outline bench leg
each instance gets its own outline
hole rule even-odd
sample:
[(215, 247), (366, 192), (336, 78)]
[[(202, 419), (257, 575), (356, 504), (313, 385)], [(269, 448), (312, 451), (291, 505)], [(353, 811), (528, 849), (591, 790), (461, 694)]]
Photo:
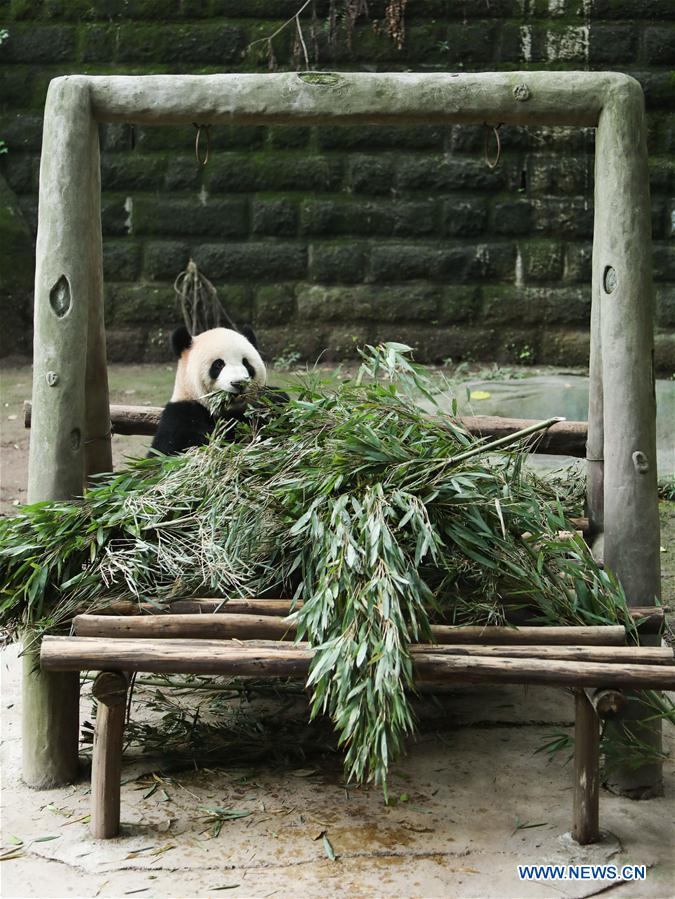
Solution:
[(127, 675), (117, 672), (103, 672), (98, 674), (91, 691), (98, 702), (95, 728), (92, 761), (91, 794), (92, 798), (90, 832), (94, 838), (110, 838), (118, 835), (120, 819), (120, 788), (123, 736), (128, 684)]
[(600, 740), (599, 721), (596, 711), (583, 690), (576, 690), (575, 695), (575, 756), (574, 779), (574, 818), (572, 836), (579, 843), (583, 845), (598, 841), (599, 837), (599, 744)]

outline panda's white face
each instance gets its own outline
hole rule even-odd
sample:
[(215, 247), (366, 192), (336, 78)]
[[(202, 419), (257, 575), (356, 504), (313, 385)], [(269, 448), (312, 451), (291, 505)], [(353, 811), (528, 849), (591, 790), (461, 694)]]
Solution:
[(241, 333), (225, 328), (215, 328), (193, 337), (191, 345), (182, 352), (178, 364), (174, 389), (171, 401), (195, 400), (203, 402), (206, 395), (219, 390), (235, 395), (243, 393), (254, 383), (262, 387), (266, 382), (266, 368), (256, 348)]

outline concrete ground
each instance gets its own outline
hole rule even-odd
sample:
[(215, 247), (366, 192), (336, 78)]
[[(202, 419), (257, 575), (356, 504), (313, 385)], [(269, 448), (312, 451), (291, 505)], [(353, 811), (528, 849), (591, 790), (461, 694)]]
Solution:
[[(102, 843), (88, 836), (89, 784), (84, 754), (82, 781), (65, 788), (35, 793), (21, 784), (19, 666), (17, 647), (4, 649), (0, 669), (2, 680), (2, 836), (1, 897), (204, 897), (224, 895), (266, 897), (412, 896), (419, 897), (586, 897), (608, 892), (634, 898), (675, 896), (675, 765), (666, 763), (666, 796), (646, 802), (633, 802), (601, 791), (602, 843), (583, 849), (571, 842), (572, 772), (566, 749), (549, 758), (542, 746), (572, 733), (572, 700), (563, 690), (513, 687), (452, 689), (437, 699), (424, 698), (419, 705), (420, 731), (407, 756), (393, 767), (388, 806), (378, 788), (356, 788), (343, 782), (339, 757), (317, 738), (318, 751), (305, 757), (275, 752), (270, 760), (209, 763), (207, 767), (179, 764), (174, 756), (150, 757), (131, 750), (124, 757), (121, 837)], [(21, 402), (31, 391), (28, 367), (3, 372), (2, 421), (3, 513), (25, 499), (27, 432), (23, 431)], [(518, 880), (517, 864), (645, 864), (647, 879), (642, 883), (600, 881), (529, 883)], [(113, 401), (162, 403), (170, 390), (173, 367), (111, 367)], [(235, 714), (278, 719), (278, 744), (307, 746), (306, 707), (301, 697), (284, 705), (269, 699), (235, 705)], [(664, 504), (664, 564), (672, 584), (674, 505)], [(154, 694), (150, 687), (137, 689), (133, 720), (156, 718), (141, 702)], [(116, 443), (117, 465), (125, 453), (141, 453), (148, 439), (132, 438)], [(91, 720), (91, 701), (84, 694), (80, 720)], [(208, 811), (217, 808), (223, 819), (219, 834)], [(672, 728), (666, 742), (673, 748)]]
[[(551, 758), (538, 750), (555, 735), (572, 734), (572, 702), (565, 692), (539, 688), (461, 688), (420, 704), (421, 732), (406, 758), (394, 767), (390, 790), (394, 804), (385, 805), (380, 789), (345, 786), (338, 757), (331, 753), (313, 755), (302, 762), (241, 764), (197, 770), (172, 766), (170, 760), (126, 754), (123, 772), (121, 837), (101, 843), (88, 836), (89, 787), (87, 774), (74, 786), (36, 793), (20, 781), (20, 726), (17, 651), (14, 646), (3, 654), (2, 824), (3, 834), (2, 897), (207, 897), (216, 895), (298, 897), (383, 896), (400, 897), (587, 897), (611, 889), (630, 898), (673, 896), (675, 884), (673, 805), (675, 769), (667, 764), (665, 797), (637, 803), (601, 792), (602, 843), (583, 849), (571, 842), (572, 770), (566, 750)], [(645, 864), (648, 874), (645, 883), (576, 882), (528, 883), (518, 880), (517, 864)], [(243, 816), (224, 822), (217, 837), (205, 810), (217, 807)], [(90, 701), (83, 699), (82, 720), (92, 717)]]

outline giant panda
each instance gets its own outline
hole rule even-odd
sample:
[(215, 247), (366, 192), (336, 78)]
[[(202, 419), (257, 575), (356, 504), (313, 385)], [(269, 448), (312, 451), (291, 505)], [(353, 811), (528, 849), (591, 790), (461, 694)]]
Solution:
[[(220, 326), (192, 337), (186, 327), (181, 326), (174, 331), (171, 338), (172, 348), (178, 360), (173, 395), (163, 411), (151, 447), (150, 455), (158, 454), (173, 455), (181, 453), (191, 447), (205, 444), (217, 422), (206, 405), (205, 396), (221, 389), (236, 396), (241, 395), (254, 384), (262, 388), (266, 383), (266, 368), (258, 351), (254, 332), (246, 326), (240, 332)], [(236, 420), (243, 420), (245, 403), (235, 404), (228, 410), (227, 417)], [(275, 400), (287, 401), (288, 396), (280, 391), (275, 394)]]

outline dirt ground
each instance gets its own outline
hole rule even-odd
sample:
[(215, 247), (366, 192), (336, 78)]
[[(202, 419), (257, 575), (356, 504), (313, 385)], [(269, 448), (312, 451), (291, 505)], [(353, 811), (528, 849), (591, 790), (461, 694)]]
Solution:
[[(675, 764), (666, 763), (666, 796), (647, 802), (633, 802), (601, 791), (602, 843), (583, 849), (571, 842), (572, 772), (566, 750), (549, 757), (543, 746), (572, 733), (572, 701), (565, 692), (539, 688), (456, 688), (419, 704), (420, 734), (392, 775), (390, 806), (384, 804), (380, 789), (345, 785), (337, 754), (325, 750), (302, 758), (295, 752), (265, 760), (198, 768), (177, 764), (176, 758), (125, 754), (122, 795), (122, 836), (102, 844), (88, 836), (89, 781), (84, 754), (82, 779), (70, 787), (40, 792), (30, 790), (20, 781), (20, 710), (18, 649), (10, 646), (2, 653), (2, 801), (1, 896), (6, 897), (215, 897), (219, 895), (297, 897), (385, 896), (398, 897), (591, 897), (607, 891), (632, 899), (675, 896), (674, 822)], [(0, 371), (2, 443), (2, 511), (6, 514), (25, 499), (28, 433), (23, 426), (23, 400), (30, 396), (30, 367), (20, 366)], [(517, 864), (646, 864), (645, 883), (592, 880), (530, 883), (518, 879)], [(173, 378), (172, 366), (112, 366), (111, 401), (154, 404), (166, 402)], [(305, 704), (297, 699), (279, 715), (279, 741), (304, 737)], [(675, 504), (663, 504), (664, 571), (672, 585)], [(141, 455), (150, 438), (115, 438), (115, 466), (127, 455)], [(208, 809), (221, 808), (226, 817), (218, 834)], [(84, 691), (80, 720), (91, 720), (91, 701)], [(666, 738), (673, 749), (672, 729)]]

